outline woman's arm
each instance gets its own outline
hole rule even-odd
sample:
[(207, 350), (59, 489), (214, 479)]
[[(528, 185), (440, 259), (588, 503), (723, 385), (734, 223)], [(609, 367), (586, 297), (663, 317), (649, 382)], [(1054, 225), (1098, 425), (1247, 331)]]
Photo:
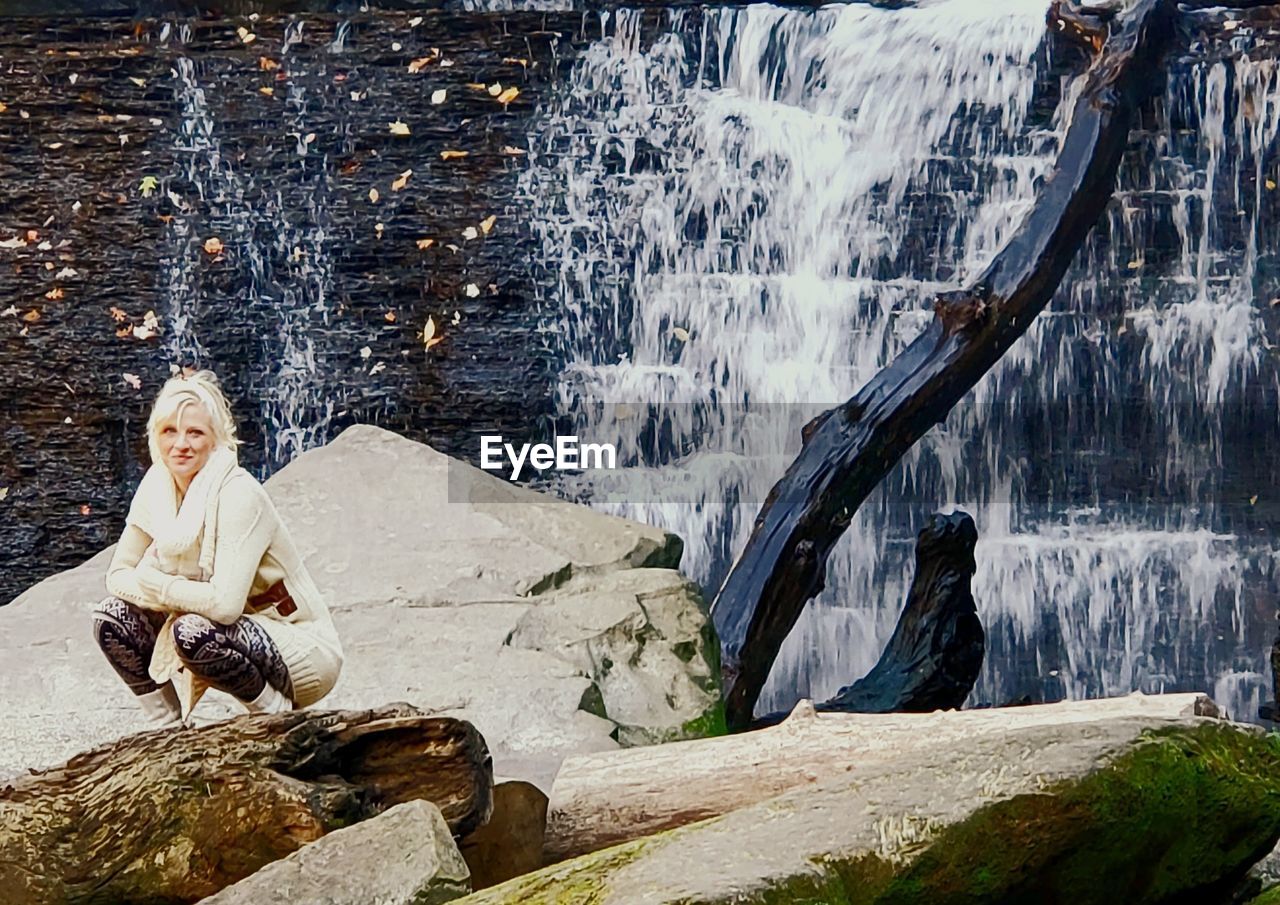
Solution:
[(148, 610), (166, 610), (153, 594), (149, 593), (139, 582), (136, 570), (152, 542), (152, 538), (140, 528), (132, 524), (127, 524), (116, 547), (107, 571), (106, 584), (108, 593)]
[(153, 593), (167, 610), (199, 614), (219, 624), (230, 625), (240, 617), (259, 565), (272, 540), (276, 523), (263, 492), (257, 487), (253, 493), (233, 492), (229, 487), (220, 500), (213, 570), (207, 582), (167, 574), (144, 562), (137, 570), (138, 580), (144, 589)]

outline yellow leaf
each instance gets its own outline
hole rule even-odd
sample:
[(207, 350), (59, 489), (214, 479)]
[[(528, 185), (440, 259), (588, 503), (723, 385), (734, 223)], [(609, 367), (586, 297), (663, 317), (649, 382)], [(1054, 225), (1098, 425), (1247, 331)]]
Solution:
[(243, 26), (242, 26), (237, 29), (237, 34), (244, 44), (252, 43), (256, 39), (256, 35)]
[(39, 321), (41, 316), (39, 311), (35, 309), (32, 309), (22, 316), (23, 321), (30, 324)]
[(9, 493), (9, 487), (0, 487), (0, 501), (4, 501), (7, 497)]
[(421, 238), (416, 241), (417, 248), (420, 250), (425, 250), (430, 248), (434, 244), (435, 240), (431, 238)]
[(412, 174), (412, 168), (401, 173), (392, 183), (391, 187), (393, 191), (397, 192), (403, 190), (406, 186), (409, 179)]
[(442, 337), (435, 337), (425, 342), (425, 348), (428, 349), (441, 342), (442, 342)]
[(274, 95), (274, 89), (270, 87), (265, 87), (265, 86), (258, 89), (259, 93), (264, 95), (270, 97)]
[(502, 148), (502, 154), (509, 156), (523, 156), (527, 154), (526, 150), (507, 145)]
[(384, 319), (389, 323), (396, 323), (397, 319), (397, 316), (395, 312), (391, 310), (389, 310), (384, 313)]
[(480, 230), (484, 235), (488, 235), (492, 230), (496, 222), (496, 215), (491, 215), (480, 222)]
[(149, 197), (158, 188), (158, 182), (155, 176), (147, 175), (142, 178), (139, 185), (139, 192), (145, 197)]
[(1269, 178), (1265, 180), (1265, 185), (1268, 190), (1275, 190), (1277, 183), (1273, 180)]
[(0, 113), (2, 113), (6, 112), (8, 108), (7, 105), (2, 102), (0, 102)]
[(483, 91), (487, 90), (487, 86), (482, 83), (466, 83), (465, 87), (470, 89), (479, 91)]
[(281, 65), (280, 63), (266, 56), (260, 56), (258, 59), (260, 69), (264, 71), (271, 71), (280, 69)]
[(377, 203), (380, 196), (376, 188), (371, 188), (368, 193), (368, 198), (371, 203)]
[(528, 64), (528, 59), (507, 57), (501, 61), (505, 64), (516, 64), (527, 68)]
[(410, 127), (398, 119), (395, 121), (388, 124), (391, 134), (399, 136), (408, 136), (410, 133)]
[(221, 253), (225, 248), (218, 237), (213, 237), (206, 240), (202, 247), (208, 254), (215, 255)]
[(510, 87), (503, 91), (497, 97), (498, 102), (504, 105), (507, 105), (519, 96), (519, 89), (515, 87)]
[(147, 84), (144, 79), (136, 77), (129, 77), (129, 81), (135, 85), (139, 87), (143, 87)]
[(496, 97), (502, 93), (503, 89), (501, 83), (496, 82), (486, 87), (488, 88), (486, 89), (491, 96)]
[(46, 299), (53, 300), (59, 300), (64, 298), (64, 291), (59, 287), (55, 287), (44, 294)]
[(445, 150), (441, 152), (441, 160), (447, 160), (463, 158), (469, 155), (469, 152), (464, 150)]
[(462, 235), (465, 240), (472, 240), (477, 238), (479, 234), (477, 228), (470, 226), (463, 230)]
[(436, 325), (433, 317), (429, 316), (423, 331), (422, 337), (426, 349), (430, 349), (432, 346), (441, 341), (441, 337), (436, 336)]
[(1257, 495), (1254, 495), (1250, 497), (1250, 505), (1255, 505), (1257, 501), (1258, 497)]
[(408, 64), (408, 72), (412, 74), (420, 72), (427, 66), (434, 61), (434, 57), (429, 56), (415, 59)]
[(674, 327), (672, 331), (674, 337), (681, 342), (688, 342), (690, 338), (690, 335), (686, 329), (682, 327)]

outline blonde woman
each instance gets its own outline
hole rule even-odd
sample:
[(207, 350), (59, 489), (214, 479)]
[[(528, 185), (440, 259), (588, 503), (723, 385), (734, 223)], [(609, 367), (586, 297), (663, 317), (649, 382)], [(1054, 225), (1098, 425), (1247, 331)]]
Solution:
[(251, 712), (277, 712), (311, 704), (331, 691), (342, 665), (342, 650), (327, 608), (264, 488), (238, 464), (236, 432), (229, 405), (211, 371), (169, 379), (155, 401), (147, 425), (151, 464), (134, 497), (105, 580), (109, 596), (94, 609), (94, 636), (113, 667), (135, 694), (150, 724), (160, 726), (178, 724), (188, 715), (206, 689), (213, 686), (234, 696)]

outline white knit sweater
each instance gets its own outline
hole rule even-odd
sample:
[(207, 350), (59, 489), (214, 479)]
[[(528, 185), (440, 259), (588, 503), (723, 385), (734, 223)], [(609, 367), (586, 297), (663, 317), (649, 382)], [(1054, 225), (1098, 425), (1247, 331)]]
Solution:
[(246, 603), (282, 580), (297, 609), (283, 616), (273, 606), (248, 615), (272, 637), (288, 668), (297, 705), (306, 706), (326, 695), (336, 682), (343, 654), (329, 611), (263, 486), (238, 465), (229, 471), (214, 490), (216, 515), (205, 522), (213, 526), (212, 568), (206, 575), (197, 563), (201, 549), (208, 551), (207, 538), (198, 537), (187, 563), (159, 562), (154, 536), (173, 525), (178, 505), (176, 490), (166, 471), (153, 468), (141, 484), (132, 504), (126, 526), (109, 567), (106, 581), (108, 592), (141, 607), (170, 614), (152, 657), (151, 675), (158, 683), (173, 680), (188, 713), (207, 687), (180, 667), (173, 645), (171, 623), (178, 614), (195, 613), (228, 626), (246, 613)]

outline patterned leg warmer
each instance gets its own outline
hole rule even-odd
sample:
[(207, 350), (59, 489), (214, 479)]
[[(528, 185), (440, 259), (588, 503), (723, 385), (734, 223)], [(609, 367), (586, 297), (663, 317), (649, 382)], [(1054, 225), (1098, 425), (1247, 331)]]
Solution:
[(142, 695), (157, 691), (159, 686), (149, 677), (148, 671), (159, 628), (163, 623), (164, 614), (150, 612), (113, 596), (103, 600), (93, 609), (93, 628), (95, 640), (114, 669), (136, 695)]
[(195, 614), (185, 614), (173, 623), (174, 639), (178, 655), (189, 670), (215, 687), (229, 693), (246, 702), (255, 700), (267, 683), (292, 699), (291, 682), (283, 659), (265, 631), (250, 620), (242, 618), (229, 626), (221, 625)]

